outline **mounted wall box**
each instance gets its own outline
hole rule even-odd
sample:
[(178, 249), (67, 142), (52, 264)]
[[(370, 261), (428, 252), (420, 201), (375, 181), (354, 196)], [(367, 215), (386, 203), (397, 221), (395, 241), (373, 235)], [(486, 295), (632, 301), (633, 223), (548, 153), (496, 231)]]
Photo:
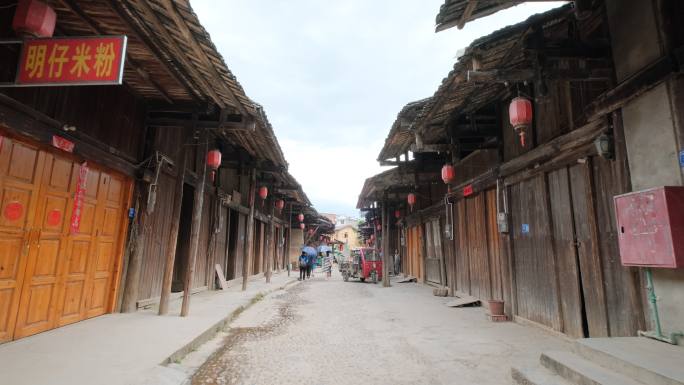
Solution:
[(618, 240), (622, 264), (626, 266), (635, 266), (669, 268), (677, 268), (684, 267), (684, 187), (678, 186), (665, 186), (621, 195), (614, 197), (615, 209), (617, 221)]

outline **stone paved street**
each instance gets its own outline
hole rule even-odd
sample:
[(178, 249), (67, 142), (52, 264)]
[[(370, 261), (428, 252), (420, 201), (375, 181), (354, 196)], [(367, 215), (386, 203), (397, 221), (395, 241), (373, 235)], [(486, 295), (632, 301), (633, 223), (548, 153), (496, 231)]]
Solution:
[[(318, 273), (314, 279), (268, 296), (240, 316), (221, 339), (207, 345), (219, 348), (194, 375), (192, 384), (501, 384), (510, 383), (510, 365), (538, 362), (540, 351), (548, 349), (561, 350), (570, 348), (566, 342), (537, 328), (510, 323), (492, 323), (486, 320), (482, 308), (450, 308), (445, 306), (446, 299), (432, 296), (432, 288), (412, 283), (394, 283), (392, 288), (355, 281), (345, 283), (337, 273), (330, 281)], [(198, 359), (191, 354), (180, 366)], [(200, 349), (196, 354), (208, 354)]]

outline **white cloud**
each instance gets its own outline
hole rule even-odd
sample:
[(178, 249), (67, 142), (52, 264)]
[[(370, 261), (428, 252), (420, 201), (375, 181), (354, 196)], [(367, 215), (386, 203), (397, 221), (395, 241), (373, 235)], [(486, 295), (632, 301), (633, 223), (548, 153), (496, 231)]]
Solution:
[[(444, 0), (349, 0), (341, 1), (295, 0), (192, 0), (192, 6), (228, 64), (250, 97), (264, 106), (283, 148), (292, 173), (303, 185), (307, 194), (319, 211), (353, 212), (364, 179), (380, 171), (376, 158), (389, 129), (399, 111), (406, 103), (432, 95), (453, 66), (458, 50), (466, 46), (474, 39), (559, 4), (528, 3), (468, 24), (463, 30), (453, 29), (434, 34), (434, 18)], [(347, 176), (334, 176), (345, 167)]]

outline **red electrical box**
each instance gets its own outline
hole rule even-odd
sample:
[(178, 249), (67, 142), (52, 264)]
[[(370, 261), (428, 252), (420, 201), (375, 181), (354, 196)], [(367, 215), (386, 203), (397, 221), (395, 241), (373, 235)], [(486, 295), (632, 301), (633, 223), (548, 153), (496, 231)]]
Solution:
[(614, 197), (619, 245), (622, 264), (626, 266), (636, 266), (670, 268), (684, 267), (684, 187), (678, 186), (666, 186), (625, 194)]

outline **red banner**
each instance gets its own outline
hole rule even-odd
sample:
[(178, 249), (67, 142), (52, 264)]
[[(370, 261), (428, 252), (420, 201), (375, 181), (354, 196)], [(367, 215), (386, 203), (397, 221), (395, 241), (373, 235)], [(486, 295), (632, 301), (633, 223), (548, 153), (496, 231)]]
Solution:
[(467, 185), (467, 186), (463, 188), (463, 196), (466, 197), (472, 195), (474, 191), (473, 190), (473, 186), (471, 185)]
[(88, 169), (87, 162), (84, 162), (80, 167), (79, 175), (74, 200), (70, 229), (71, 234), (78, 234), (79, 232), (82, 213), (84, 196), (85, 195), (87, 178)]
[(123, 71), (126, 47), (126, 36), (113, 36), (109, 37), (53, 38), (27, 40), (23, 45), (16, 78), (16, 85), (72, 85), (121, 84)]

